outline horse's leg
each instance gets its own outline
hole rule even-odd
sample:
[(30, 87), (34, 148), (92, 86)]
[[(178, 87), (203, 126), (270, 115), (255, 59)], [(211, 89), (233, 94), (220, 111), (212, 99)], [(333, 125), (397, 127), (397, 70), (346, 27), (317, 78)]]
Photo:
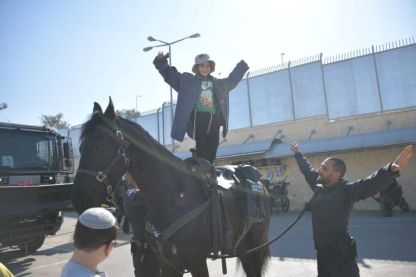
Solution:
[(143, 256), (139, 257), (139, 262), (141, 263), (140, 267), (142, 268), (138, 268), (138, 272), (141, 269), (142, 275), (138, 274), (138, 275), (136, 273), (136, 277), (139, 276), (154, 277), (159, 277), (160, 275), (160, 268), (158, 259), (151, 247), (146, 247), (148, 248), (143, 249)]
[(170, 266), (166, 264), (165, 264), (161, 266), (161, 277), (181, 277), (184, 275), (178, 272), (178, 271), (174, 269)]
[(206, 258), (204, 257), (197, 256), (195, 257), (188, 257), (187, 259), (189, 262), (189, 270), (192, 276), (195, 277), (209, 277), (208, 266), (207, 268)]
[[(240, 258), (243, 268), (245, 272), (248, 277), (261, 277), (263, 273), (266, 264), (270, 256), (270, 252), (269, 247), (266, 247), (256, 251), (249, 255), (246, 255)], [(268, 224), (264, 224), (267, 222), (265, 222), (254, 224), (241, 243), (240, 248), (238, 252), (251, 249), (256, 247), (268, 241), (267, 240)]]

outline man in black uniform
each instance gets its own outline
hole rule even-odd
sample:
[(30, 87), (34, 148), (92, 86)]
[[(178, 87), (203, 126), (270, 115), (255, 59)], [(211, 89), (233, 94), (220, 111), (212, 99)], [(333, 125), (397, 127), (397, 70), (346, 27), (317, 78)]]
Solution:
[(366, 178), (351, 182), (343, 179), (346, 169), (344, 161), (331, 157), (326, 158), (321, 164), (318, 170), (314, 169), (300, 151), (299, 145), (295, 142), (290, 145), (290, 149), (295, 153), (295, 158), (300, 169), (311, 189), (315, 192), (310, 204), (312, 215), (313, 238), (317, 254), (318, 277), (354, 277), (359, 276), (359, 271), (356, 260), (357, 255), (355, 242), (348, 232), (348, 221), (354, 202), (367, 198), (386, 187), (393, 179), (399, 175), (399, 171), (404, 169), (413, 152), (412, 146), (406, 146), (393, 163), (388, 164)]
[(123, 204), (124, 210), (131, 224), (133, 235), (131, 242), (131, 251), (134, 267), (135, 277), (160, 277), (160, 269), (157, 257), (147, 242), (144, 235), (145, 229), (145, 220), (147, 212), (147, 209), (140, 191), (129, 173), (126, 173), (123, 182), (125, 182), (125, 189), (123, 197)]

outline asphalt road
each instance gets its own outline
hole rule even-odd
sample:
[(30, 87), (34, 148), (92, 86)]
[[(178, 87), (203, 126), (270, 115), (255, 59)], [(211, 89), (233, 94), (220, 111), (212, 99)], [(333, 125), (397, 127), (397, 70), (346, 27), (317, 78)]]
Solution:
[[(350, 230), (356, 239), (358, 246), (358, 259), (361, 276), (391, 276), (412, 277), (416, 276), (416, 212), (402, 213), (397, 211), (393, 217), (389, 218), (382, 217), (380, 212), (353, 212), (350, 222)], [(44, 245), (34, 254), (26, 256), (20, 250), (12, 249), (7, 249), (0, 252), (0, 260), (17, 276), (59, 276), (62, 267), (71, 255), (72, 249), (71, 239), (76, 221), (76, 214), (67, 211), (62, 229), (54, 236), (47, 238)], [(275, 276), (317, 276), (315, 254), (312, 241), (310, 213), (306, 213), (300, 221), (283, 237), (271, 246), (272, 257), (265, 275), (266, 277)], [(118, 243), (111, 256), (100, 265), (101, 269), (106, 271), (112, 277), (134, 276), (132, 263), (129, 251), (129, 235), (121, 233)], [(273, 215), (269, 238), (273, 237), (282, 230), (297, 216), (297, 212), (290, 212), (285, 214)], [(244, 276), (242, 269), (236, 265), (236, 259), (227, 260), (228, 276)], [(221, 262), (208, 260), (211, 276), (222, 276)]]

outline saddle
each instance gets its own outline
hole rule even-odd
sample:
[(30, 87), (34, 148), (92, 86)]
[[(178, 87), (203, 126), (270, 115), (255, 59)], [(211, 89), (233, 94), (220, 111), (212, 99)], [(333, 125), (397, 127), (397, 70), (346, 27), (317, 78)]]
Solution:
[(232, 166), (229, 165), (225, 166), (216, 167), (220, 174), (217, 179), (219, 187), (223, 189), (231, 189), (236, 197), (240, 195), (242, 207), (244, 208), (246, 219), (253, 222), (259, 222), (263, 220), (265, 215), (264, 210), (264, 201), (261, 201), (265, 191), (264, 185), (260, 181), (261, 174), (256, 168), (250, 165), (246, 165)]
[(216, 184), (216, 178), (218, 175), (218, 173), (208, 160), (207, 160), (203, 158), (197, 157), (195, 148), (191, 148), (190, 150), (192, 154), (192, 157), (188, 158), (187, 157), (184, 161), (187, 165), (193, 172), (198, 173), (206, 178), (209, 185)]
[[(214, 244), (213, 251), (214, 255), (218, 252), (230, 254), (236, 254), (236, 249), (253, 224), (261, 222), (265, 219), (265, 212), (264, 195), (265, 189), (260, 180), (261, 173), (254, 167), (249, 165), (243, 165), (235, 166), (228, 165), (215, 167), (218, 173), (217, 181), (217, 185), (211, 190), (213, 202), (213, 240)], [(243, 212), (243, 219), (237, 228), (233, 227), (237, 224), (233, 224), (232, 219), (236, 217), (236, 208)]]
[[(208, 180), (206, 190), (210, 197), (209, 201), (199, 207), (175, 222), (173, 229), (177, 229), (188, 221), (187, 216), (192, 217), (201, 211), (209, 205), (212, 210), (212, 258), (218, 257), (218, 253), (231, 255), (235, 254), (238, 246), (253, 224), (261, 222), (265, 219), (265, 189), (260, 180), (261, 173), (254, 167), (249, 165), (240, 165), (236, 166), (232, 165), (213, 167), (207, 160), (200, 158), (193, 157), (185, 160), (193, 172), (197, 172), (203, 175)], [(160, 231), (148, 220), (146, 220), (146, 231), (150, 235), (159, 255), (163, 256), (162, 243), (165, 241), (163, 233), (174, 234), (166, 230)], [(241, 218), (241, 210), (243, 214), (241, 222), (235, 222), (236, 218)]]
[[(261, 174), (254, 166), (248, 165), (227, 165), (214, 167), (205, 159), (196, 157), (195, 151), (191, 151), (193, 155), (192, 158), (184, 159), (193, 172), (197, 172), (206, 178), (208, 184), (207, 191), (212, 200), (212, 216), (213, 228), (212, 232), (213, 244), (213, 252), (215, 256), (219, 252), (223, 253), (234, 254), (239, 244), (250, 228), (255, 223), (263, 221), (265, 217), (264, 195), (265, 189), (263, 185), (260, 181)], [(234, 206), (237, 201), (238, 205), (237, 209), (242, 209), (244, 218), (237, 230), (233, 230), (234, 225), (232, 221), (235, 216), (236, 207)]]

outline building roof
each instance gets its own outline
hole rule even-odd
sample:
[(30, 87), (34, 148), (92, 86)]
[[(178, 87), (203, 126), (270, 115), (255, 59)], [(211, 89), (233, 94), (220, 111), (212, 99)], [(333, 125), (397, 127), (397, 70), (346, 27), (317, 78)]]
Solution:
[[(217, 159), (222, 159), (234, 157), (245, 156), (259, 154), (263, 154), (270, 149), (272, 145), (277, 143), (281, 143), (281, 139), (268, 139), (266, 140), (256, 141), (249, 143), (245, 143), (229, 145), (218, 148), (217, 155)], [(184, 159), (192, 156), (190, 151), (181, 152), (175, 153), (176, 156), (182, 159)]]
[[(303, 141), (298, 141), (304, 154), (314, 154), (332, 152), (339, 152), (353, 150), (363, 150), (416, 142), (416, 126), (412, 127), (392, 129), (369, 133), (360, 134), (345, 136)], [(252, 155), (259, 155), (265, 158), (281, 158), (294, 155), (289, 148), (289, 143), (284, 143), (279, 139), (270, 139), (266, 140), (256, 141), (249, 143), (244, 143), (224, 146), (219, 148), (217, 154), (217, 159), (224, 159), (234, 157), (242, 157)], [(188, 151), (175, 153), (178, 158), (184, 159), (192, 156), (191, 153)]]
[(246, 143), (230, 145), (219, 148), (217, 152), (217, 158), (221, 159), (233, 157), (238, 156), (243, 156), (259, 154), (263, 154), (271, 148), (273, 144), (278, 144), (282, 142), (280, 139), (269, 139), (267, 140), (255, 141), (250, 143)]
[[(353, 150), (364, 150), (373, 148), (377, 148), (416, 142), (416, 126), (415, 127), (393, 129), (369, 133), (322, 139), (306, 141), (300, 141), (298, 142), (304, 154), (311, 154), (346, 151)], [(265, 154), (265, 158), (279, 157), (279, 158), (291, 156), (293, 155), (289, 148), (289, 143), (273, 144), (270, 149)]]

